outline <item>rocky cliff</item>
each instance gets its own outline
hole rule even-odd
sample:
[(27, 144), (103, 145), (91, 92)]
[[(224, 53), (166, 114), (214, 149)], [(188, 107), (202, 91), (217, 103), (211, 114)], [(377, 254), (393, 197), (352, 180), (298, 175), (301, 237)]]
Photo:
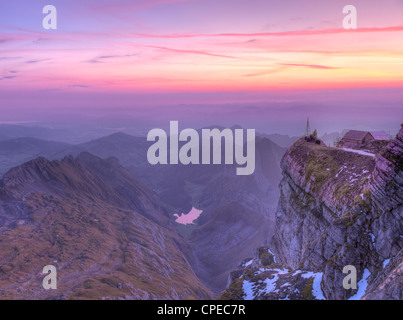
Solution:
[[(222, 297), (233, 298), (239, 297), (255, 299), (302, 299), (306, 298), (341, 299), (402, 299), (403, 290), (403, 127), (392, 141), (375, 156), (365, 152), (331, 148), (307, 142), (303, 139), (298, 140), (286, 153), (282, 161), (283, 178), (280, 184), (280, 199), (276, 215), (276, 228), (270, 247), (264, 252), (272, 259), (271, 263), (263, 263), (259, 254), (248, 262), (240, 265), (240, 269), (231, 275), (232, 282)], [(343, 279), (347, 276), (343, 272), (343, 268), (348, 265), (354, 266), (357, 271), (358, 289), (343, 289)]]

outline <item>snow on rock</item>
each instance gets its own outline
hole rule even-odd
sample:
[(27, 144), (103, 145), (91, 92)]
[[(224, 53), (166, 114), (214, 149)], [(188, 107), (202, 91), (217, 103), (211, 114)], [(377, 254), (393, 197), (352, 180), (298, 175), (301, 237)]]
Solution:
[(251, 259), (245, 263), (244, 264), (243, 266), (246, 267), (252, 264), (253, 260), (254, 259)]
[(229, 286), (223, 294), (224, 297), (231, 298), (241, 290), (241, 295), (244, 300), (297, 300), (304, 299), (325, 300), (321, 287), (323, 273), (318, 272), (314, 272), (299, 270), (291, 270), (275, 264), (265, 267), (262, 266), (258, 267), (256, 261), (253, 262), (244, 267), (244, 272), (237, 280), (239, 284), (238, 290), (234, 284)]
[(276, 258), (273, 252), (269, 249), (268, 248), (268, 253), (272, 255), (274, 263), (276, 263)]
[(367, 280), (370, 275), (370, 273), (368, 269), (365, 269), (364, 272), (362, 279), (358, 282), (357, 287), (358, 285), (358, 290), (356, 294), (350, 297), (348, 300), (360, 300), (364, 295), (367, 288), (368, 284)]
[(300, 275), (304, 278), (314, 278), (313, 284), (312, 293), (317, 300), (326, 300), (324, 296), (321, 288), (321, 284), (323, 275), (323, 273), (319, 273), (307, 272), (307, 273)]
[(370, 238), (371, 236), (372, 243), (375, 247), (375, 236), (371, 233), (369, 233)]
[(244, 300), (253, 300), (254, 298), (253, 287), (254, 289), (254, 283), (250, 282), (251, 281), (244, 280), (243, 283), (243, 288), (242, 286), (245, 295), (244, 296)]
[(351, 149), (347, 148), (340, 148), (343, 150), (349, 152), (351, 152), (366, 156), (375, 157), (375, 154), (374, 154), (360, 150)]

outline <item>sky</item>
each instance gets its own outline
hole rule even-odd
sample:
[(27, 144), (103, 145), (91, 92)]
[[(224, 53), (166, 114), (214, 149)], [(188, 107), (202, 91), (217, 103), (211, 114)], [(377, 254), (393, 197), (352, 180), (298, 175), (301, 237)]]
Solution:
[[(179, 120), (190, 126), (236, 123), (263, 131), (295, 134), (303, 131), (307, 115), (324, 131), (340, 130), (348, 127), (398, 131), (403, 118), (403, 0), (320, 1), (316, 0), (138, 0), (134, 1), (86, 0), (1, 0), (0, 8), (0, 123), (54, 123), (91, 121), (103, 125), (122, 127), (139, 122), (151, 127), (160, 126), (170, 120)], [(343, 30), (343, 6), (351, 4), (357, 8), (358, 30)], [(49, 4), (57, 8), (57, 30), (45, 30), (42, 25), (44, 6)]]

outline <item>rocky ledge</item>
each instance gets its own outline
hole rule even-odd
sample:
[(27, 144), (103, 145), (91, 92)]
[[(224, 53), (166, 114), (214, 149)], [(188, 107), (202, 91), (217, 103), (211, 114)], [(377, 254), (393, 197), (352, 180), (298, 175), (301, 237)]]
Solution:
[[(269, 249), (276, 261), (264, 266), (260, 263), (257, 255), (233, 274), (229, 285), (223, 295), (224, 298), (271, 299), (322, 299), (402, 299), (403, 291), (403, 146), (403, 125), (398, 134), (377, 154), (326, 147), (300, 139), (287, 151), (282, 161), (283, 178), (280, 184), (280, 198), (276, 216), (276, 229)], [(343, 289), (343, 279), (348, 275), (342, 272), (346, 265), (355, 266), (357, 273), (358, 289)], [(307, 279), (313, 283), (304, 282), (300, 279)]]

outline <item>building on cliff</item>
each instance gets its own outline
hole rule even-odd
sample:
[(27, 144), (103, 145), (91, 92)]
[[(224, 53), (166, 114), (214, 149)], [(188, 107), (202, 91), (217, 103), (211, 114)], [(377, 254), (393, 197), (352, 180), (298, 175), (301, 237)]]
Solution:
[[(286, 152), (280, 163), (283, 177), (279, 185), (280, 196), (275, 216), (275, 231), (268, 246), (259, 248), (253, 253), (253, 258), (244, 260), (230, 276), (230, 283), (221, 298), (226, 299), (283, 300), (348, 300), (403, 300), (403, 123), (399, 132), (373, 157), (328, 147), (318, 146), (301, 139), (293, 144)], [(354, 266), (357, 271), (357, 287), (347, 289), (342, 285), (346, 275), (343, 271), (346, 266)]]
[(373, 136), (375, 140), (390, 140), (390, 139), (387, 133), (383, 131), (372, 131), (370, 132), (372, 136)]
[(355, 148), (360, 146), (368, 142), (368, 141), (377, 140), (389, 140), (389, 138), (387, 134), (383, 131), (375, 131), (371, 132), (367, 131), (349, 130), (343, 137), (337, 146), (340, 147), (346, 147)]

